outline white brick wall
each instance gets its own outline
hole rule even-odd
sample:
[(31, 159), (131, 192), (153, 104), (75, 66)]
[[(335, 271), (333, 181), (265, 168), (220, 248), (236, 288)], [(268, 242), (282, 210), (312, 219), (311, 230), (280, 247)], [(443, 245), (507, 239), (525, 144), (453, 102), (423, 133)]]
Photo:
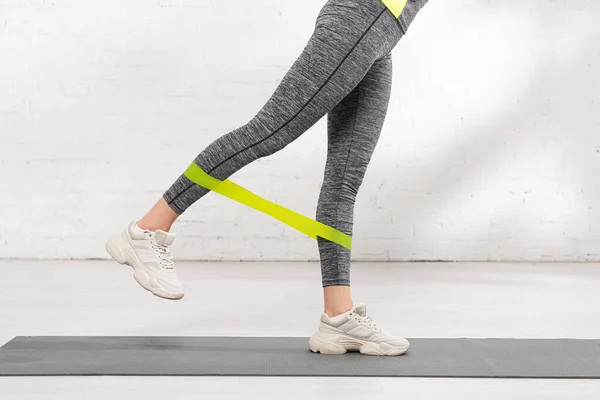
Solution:
[[(0, 0), (0, 257), (88, 258), (105, 257), (104, 238), (144, 213), (206, 144), (250, 119), (264, 103), (308, 40), (323, 0), (283, 1), (177, 0)], [(356, 211), (355, 258), (374, 260), (600, 260), (600, 3), (595, 0), (542, 0), (490, 2), (486, 0), (430, 1), (394, 52), (395, 76), (393, 98), (383, 135), (359, 198)], [(270, 218), (211, 193), (186, 213), (177, 225), (176, 256), (181, 259), (316, 259), (316, 243)], [(235, 181), (266, 197), (308, 215), (314, 215), (325, 157), (325, 120), (284, 151), (236, 173)]]

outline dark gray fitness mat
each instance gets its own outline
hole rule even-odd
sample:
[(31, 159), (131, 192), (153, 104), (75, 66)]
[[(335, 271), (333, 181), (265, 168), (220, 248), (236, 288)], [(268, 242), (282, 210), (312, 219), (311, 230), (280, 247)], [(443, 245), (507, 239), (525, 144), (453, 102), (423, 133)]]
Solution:
[(565, 378), (600, 378), (600, 340), (546, 339), (411, 339), (411, 348), (407, 354), (397, 357), (383, 357), (365, 356), (355, 353), (336, 356), (324, 356), (308, 351), (308, 338), (226, 337), (17, 337), (0, 349), (0, 376), (63, 375), (155, 375), (313, 376), (443, 377)]

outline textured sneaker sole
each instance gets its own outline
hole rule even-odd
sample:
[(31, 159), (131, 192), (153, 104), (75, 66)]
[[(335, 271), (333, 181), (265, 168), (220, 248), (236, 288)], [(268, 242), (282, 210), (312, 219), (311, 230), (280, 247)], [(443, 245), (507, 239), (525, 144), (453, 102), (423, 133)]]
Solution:
[(405, 346), (393, 346), (385, 342), (379, 343), (364, 341), (344, 335), (332, 334), (325, 334), (321, 332), (317, 332), (309, 339), (309, 348), (312, 352), (327, 355), (339, 355), (344, 354), (349, 351), (359, 351), (362, 355), (383, 356), (398, 356), (406, 353), (410, 347), (409, 343)]
[(161, 286), (158, 280), (148, 273), (135, 253), (128, 240), (122, 235), (115, 235), (110, 237), (106, 243), (106, 249), (108, 253), (114, 260), (123, 265), (130, 265), (134, 270), (134, 278), (138, 284), (155, 295), (162, 298), (172, 300), (178, 300), (184, 297), (184, 292), (173, 292)]

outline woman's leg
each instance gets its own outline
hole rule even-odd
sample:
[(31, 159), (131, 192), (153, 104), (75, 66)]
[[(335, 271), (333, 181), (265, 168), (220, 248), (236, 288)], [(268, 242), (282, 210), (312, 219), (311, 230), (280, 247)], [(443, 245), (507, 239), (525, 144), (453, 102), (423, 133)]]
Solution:
[[(356, 197), (372, 155), (377, 144), (387, 111), (392, 85), (392, 62), (391, 53), (376, 61), (358, 86), (339, 103), (328, 115), (328, 153), (323, 182), (317, 210), (317, 220), (350, 235), (352, 235), (354, 206)], [(321, 260), (322, 276), (325, 298), (325, 313), (332, 317), (350, 310), (353, 306), (350, 294), (350, 250), (320, 237), (318, 241)]]
[[(319, 13), (313, 34), (299, 57), (285, 76), (273, 95), (253, 119), (243, 126), (217, 139), (196, 157), (195, 162), (200, 168), (217, 179), (224, 180), (244, 166), (255, 160), (281, 150), (307, 130), (355, 89), (375, 63), (389, 54), (403, 35), (418, 10), (428, 0), (386, 0), (387, 4), (395, 4), (388, 9), (380, 0), (329, 0)], [(143, 287), (162, 297), (180, 298), (184, 295), (176, 275), (168, 248), (175, 237), (167, 232), (178, 216), (208, 191), (192, 182), (183, 175), (164, 194), (162, 199), (139, 221), (131, 223), (123, 233), (110, 238), (107, 243), (107, 250), (116, 261), (133, 266), (136, 272), (142, 272), (150, 278), (135, 277)], [(331, 279), (332, 285), (341, 289), (342, 298), (349, 298), (349, 293), (343, 275), (338, 281)], [(162, 293), (168, 285), (169, 293)]]
[[(195, 161), (200, 168), (217, 179), (224, 180), (244, 166), (257, 159), (277, 152), (296, 139), (313, 125), (351, 92), (362, 80), (375, 61), (389, 53), (403, 35), (399, 22), (380, 0), (329, 0), (318, 15), (314, 32), (302, 53), (285, 76), (273, 95), (253, 119), (243, 126), (217, 139), (199, 154)], [(167, 203), (176, 214), (181, 214), (192, 204), (209, 191), (205, 188), (198, 186), (182, 175), (164, 195), (161, 210)]]

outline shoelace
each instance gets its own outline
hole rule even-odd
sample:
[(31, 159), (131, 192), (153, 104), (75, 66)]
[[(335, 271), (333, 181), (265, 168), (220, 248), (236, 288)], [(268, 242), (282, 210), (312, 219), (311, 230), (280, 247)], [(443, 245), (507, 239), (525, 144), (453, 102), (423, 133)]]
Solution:
[(174, 266), (171, 255), (170, 250), (165, 246), (160, 245), (152, 241), (151, 243), (152, 247), (159, 258), (161, 267), (167, 270), (173, 270)]
[(373, 321), (372, 321), (371, 317), (367, 317), (363, 319), (367, 325), (373, 328), (378, 331), (381, 331), (381, 327), (379, 327), (379, 325)]
[(353, 313), (351, 316), (354, 316), (356, 320), (360, 323), (363, 323), (374, 329), (379, 332), (383, 331), (382, 330), (382, 329), (378, 324), (373, 321), (371, 317), (362, 317), (359, 315)]

